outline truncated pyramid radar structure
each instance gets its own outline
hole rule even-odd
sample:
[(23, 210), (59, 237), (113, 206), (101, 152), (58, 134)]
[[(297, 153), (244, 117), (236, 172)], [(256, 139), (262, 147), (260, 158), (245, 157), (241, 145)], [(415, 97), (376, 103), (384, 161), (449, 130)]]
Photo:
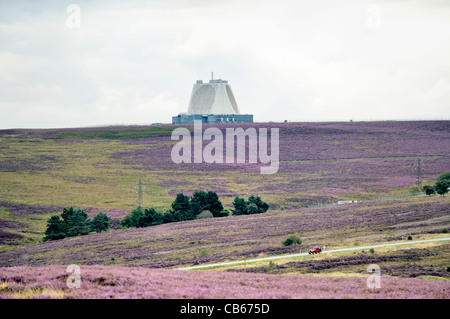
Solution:
[(187, 114), (240, 114), (239, 110), (230, 85), (225, 80), (211, 80), (210, 83), (204, 83), (200, 79), (193, 87)]
[(198, 80), (193, 86), (188, 108), (187, 113), (180, 113), (179, 115), (172, 118), (172, 124), (189, 124), (194, 123), (194, 120), (200, 120), (204, 123), (232, 123), (253, 122), (253, 115), (249, 114), (241, 114), (240, 112), (230, 85), (227, 80), (218, 79), (214, 79), (212, 75), (212, 79), (207, 83), (203, 83), (203, 80)]

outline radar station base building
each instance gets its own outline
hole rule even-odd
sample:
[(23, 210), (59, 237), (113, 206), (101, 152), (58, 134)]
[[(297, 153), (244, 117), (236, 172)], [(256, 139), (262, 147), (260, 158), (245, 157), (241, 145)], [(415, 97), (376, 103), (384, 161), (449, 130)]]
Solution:
[(180, 114), (177, 116), (172, 116), (172, 124), (194, 124), (194, 121), (202, 121), (203, 124), (222, 123), (253, 123), (253, 114), (223, 114), (219, 115), (213, 114), (196, 114), (190, 115), (184, 114)]
[(232, 123), (253, 123), (253, 114), (241, 114), (228, 81), (219, 79), (213, 79), (213, 76), (209, 83), (205, 83), (201, 80), (199, 80), (194, 84), (191, 95), (187, 113), (181, 113), (178, 115), (172, 117), (172, 124), (194, 124), (194, 121), (202, 121), (203, 124)]

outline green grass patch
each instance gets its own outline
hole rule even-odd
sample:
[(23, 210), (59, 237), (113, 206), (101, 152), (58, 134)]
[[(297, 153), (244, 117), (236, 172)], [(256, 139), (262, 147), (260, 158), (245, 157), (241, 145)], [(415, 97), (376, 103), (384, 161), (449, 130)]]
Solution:
[(420, 276), (416, 278), (420, 279), (435, 280), (447, 281), (450, 281), (450, 278), (446, 278), (434, 276)]
[[(58, 138), (67, 139), (79, 139), (84, 140), (86, 139), (91, 140), (95, 139), (112, 140), (139, 140), (152, 137), (170, 136), (174, 128), (172, 127), (163, 127), (156, 126), (152, 127), (148, 127), (137, 129), (122, 129), (118, 130), (102, 129), (97, 129), (75, 132), (64, 132), (56, 135)], [(188, 128), (188, 130), (192, 130), (192, 128)]]

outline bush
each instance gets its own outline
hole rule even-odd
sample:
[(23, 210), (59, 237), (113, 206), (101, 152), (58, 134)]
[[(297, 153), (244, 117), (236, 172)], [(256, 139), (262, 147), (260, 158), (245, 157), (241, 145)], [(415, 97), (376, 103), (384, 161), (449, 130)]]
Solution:
[(233, 202), (234, 208), (234, 210), (232, 210), (233, 215), (240, 215), (247, 214), (247, 204), (244, 198), (239, 198), (241, 197), (236, 196)]
[(224, 208), (218, 196), (215, 192), (209, 191), (206, 196), (207, 202), (205, 207), (204, 208), (205, 210), (209, 210), (213, 215), (214, 217), (218, 217), (218, 216), (224, 209)]
[(447, 228), (443, 228), (445, 229), (442, 229), (442, 233), (448, 233), (448, 229)]
[(167, 213), (164, 213), (163, 218), (163, 222), (166, 223), (170, 223), (175, 221), (173, 213), (169, 212), (165, 212)]
[(132, 210), (129, 214), (125, 215), (120, 224), (124, 227), (140, 227), (140, 220), (144, 218), (144, 214), (142, 209), (139, 205), (138, 207)]
[(376, 251), (372, 248), (369, 250), (371, 254), (374, 254), (375, 252)]
[(181, 212), (186, 212), (190, 210), (190, 198), (187, 196), (181, 193), (180, 193), (176, 195), (176, 199), (174, 201), (171, 206), (174, 212), (178, 212), (183, 211)]
[(144, 216), (140, 221), (140, 226), (138, 227), (145, 227), (162, 224), (164, 221), (164, 214), (161, 213), (157, 211), (153, 208), (148, 208), (144, 210)]
[(73, 214), (68, 217), (67, 224), (68, 226), (67, 231), (67, 235), (71, 237), (76, 236), (89, 234), (91, 227), (91, 222), (87, 217), (87, 215), (84, 211), (80, 210), (75, 210)]
[(209, 191), (210, 192), (198, 191), (194, 193), (192, 198), (190, 201), (190, 209), (194, 216), (199, 215), (202, 211), (207, 210), (212, 213), (214, 217), (220, 213), (223, 209), (223, 206), (219, 199), (218, 195), (215, 192)]
[(282, 242), (283, 247), (284, 246), (297, 245), (301, 245), (302, 243), (302, 241), (296, 236), (294, 235), (292, 235), (290, 236)]
[(440, 174), (438, 178), (437, 179), (438, 183), (440, 181), (445, 181), (450, 182), (450, 172), (445, 172), (441, 174)]
[(269, 206), (268, 204), (262, 201), (260, 197), (256, 197), (252, 195), (251, 195), (248, 200), (249, 205), (250, 204), (254, 204), (257, 206), (259, 214), (260, 213), (264, 213), (268, 210)]
[(195, 219), (199, 219), (210, 218), (214, 217), (212, 213), (210, 212), (211, 211), (205, 210), (203, 211), (195, 217), (197, 218)]
[(435, 194), (435, 190), (434, 187), (433, 187), (429, 185), (425, 185), (422, 187), (422, 191), (426, 193), (425, 194), (429, 196), (433, 194)]
[(169, 222), (174, 220), (174, 216), (170, 212), (162, 213), (157, 211), (153, 208), (147, 208), (143, 211), (141, 207), (138, 207), (134, 209), (122, 219), (121, 224), (124, 227), (145, 227), (162, 224), (165, 222)]
[(412, 240), (412, 236), (408, 236), (407, 240), (408, 238), (408, 240)]
[(67, 236), (64, 230), (63, 229), (63, 220), (57, 215), (53, 215), (48, 219), (47, 223), (47, 227), (45, 233), (46, 236), (43, 239), (43, 241), (56, 240), (65, 238)]
[(206, 192), (202, 191), (195, 191), (192, 198), (181, 193), (177, 194), (175, 201), (172, 204), (173, 213), (177, 216), (176, 220), (178, 221), (190, 219), (193, 219), (203, 211), (207, 210), (211, 212), (214, 217), (220, 217), (221, 213), (224, 209), (222, 204), (216, 192), (210, 191)]
[(445, 172), (438, 176), (438, 177), (434, 186), (434, 187), (427, 185), (423, 186), (423, 191), (428, 195), (434, 194), (436, 193), (443, 196), (447, 193), (448, 193), (450, 185), (450, 172)]
[(247, 207), (247, 213), (250, 214), (255, 214), (259, 213), (259, 211), (258, 206), (254, 203), (249, 203)]
[(268, 204), (261, 200), (261, 198), (252, 195), (248, 198), (248, 202), (243, 198), (236, 196), (233, 202), (234, 207), (234, 211), (233, 209), (231, 214), (236, 215), (251, 214), (264, 213), (268, 210), (269, 206)]
[(448, 189), (450, 186), (450, 182), (446, 180), (439, 180), (441, 181), (437, 181), (434, 187), (435, 190), (437, 194), (444, 196), (447, 192), (448, 194)]
[(178, 212), (174, 212), (174, 221), (182, 221), (194, 219), (195, 217), (190, 211), (184, 212), (186, 211), (176, 211)]
[(91, 227), (92, 231), (100, 232), (108, 230), (110, 227), (110, 219), (107, 215), (100, 212), (94, 217), (91, 223)]
[(225, 217), (230, 215), (230, 211), (227, 209), (222, 210), (217, 216), (214, 217)]
[(95, 230), (98, 232), (106, 230), (110, 227), (110, 218), (106, 215), (102, 213), (97, 214), (92, 221), (88, 217), (85, 211), (78, 209), (74, 210), (71, 206), (69, 209), (64, 208), (61, 216), (55, 215), (51, 216), (47, 222), (47, 226), (43, 240), (44, 241), (62, 239), (66, 237), (72, 237), (82, 235), (86, 235)]

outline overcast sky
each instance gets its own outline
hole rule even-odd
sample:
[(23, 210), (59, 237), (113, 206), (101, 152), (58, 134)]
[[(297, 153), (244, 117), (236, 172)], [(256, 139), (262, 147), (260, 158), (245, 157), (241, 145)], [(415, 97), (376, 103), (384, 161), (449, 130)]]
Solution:
[(229, 80), (241, 112), (253, 114), (255, 121), (301, 121), (411, 119), (450, 119), (450, 1), (340, 1), (164, 0), (142, 1), (46, 1), (0, 0), (0, 128), (43, 128), (93, 126), (98, 125), (170, 123), (171, 117), (187, 110), (192, 86), (197, 79), (209, 80), (212, 70), (215, 77)]

